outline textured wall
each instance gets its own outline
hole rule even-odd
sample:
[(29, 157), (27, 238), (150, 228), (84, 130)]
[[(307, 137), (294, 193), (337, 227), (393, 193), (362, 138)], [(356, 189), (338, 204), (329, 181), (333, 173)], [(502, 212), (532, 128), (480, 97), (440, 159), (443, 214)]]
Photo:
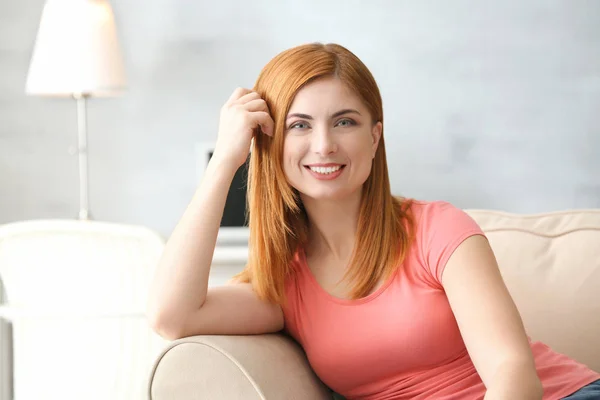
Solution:
[[(129, 79), (129, 91), (120, 99), (92, 100), (89, 107), (90, 203), (95, 219), (147, 225), (168, 236), (192, 195), (196, 183), (194, 143), (216, 139), (219, 108), (235, 86), (252, 86), (261, 67), (279, 51), (300, 43), (315, 41), (338, 42), (352, 49), (372, 70), (382, 89), (386, 115), (385, 125), (392, 184), (395, 193), (426, 199), (446, 199), (462, 207), (495, 208), (518, 212), (536, 212), (576, 207), (600, 207), (600, 2), (592, 0), (468, 1), (251, 1), (192, 2), (180, 0), (113, 1)], [(23, 219), (77, 216), (77, 158), (68, 154), (68, 147), (76, 144), (76, 105), (69, 100), (25, 97), (24, 82), (42, 8), (43, 0), (0, 1), (0, 223)]]

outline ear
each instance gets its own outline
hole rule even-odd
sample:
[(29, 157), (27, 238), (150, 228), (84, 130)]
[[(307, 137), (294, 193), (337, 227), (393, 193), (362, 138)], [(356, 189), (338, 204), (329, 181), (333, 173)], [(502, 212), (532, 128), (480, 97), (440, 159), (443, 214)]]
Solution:
[(377, 123), (373, 125), (371, 133), (373, 141), (372, 148), (372, 158), (374, 158), (381, 138), (383, 126), (381, 121), (378, 121)]

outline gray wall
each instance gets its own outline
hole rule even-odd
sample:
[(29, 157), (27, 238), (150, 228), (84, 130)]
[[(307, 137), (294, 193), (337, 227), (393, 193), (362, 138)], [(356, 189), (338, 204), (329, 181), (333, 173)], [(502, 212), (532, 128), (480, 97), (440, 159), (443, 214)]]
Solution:
[[(113, 2), (129, 79), (129, 91), (121, 99), (92, 99), (89, 108), (91, 210), (95, 219), (147, 225), (166, 236), (170, 233), (195, 189), (196, 181), (194, 144), (216, 138), (219, 107), (237, 85), (251, 87), (262, 66), (279, 51), (298, 44), (314, 41), (339, 42), (352, 50), (370, 67), (380, 85), (384, 97), (386, 138), (394, 193), (425, 199), (446, 199), (461, 207), (492, 208), (518, 212), (536, 212), (579, 207), (600, 207), (600, 0), (456, 1), (248, 1), (122, 0)], [(43, 4), (43, 0), (1, 0), (0, 5), (0, 223), (33, 218), (75, 218), (78, 209), (77, 158), (68, 154), (68, 147), (76, 144), (76, 105), (69, 100), (28, 97), (24, 95), (24, 82)]]

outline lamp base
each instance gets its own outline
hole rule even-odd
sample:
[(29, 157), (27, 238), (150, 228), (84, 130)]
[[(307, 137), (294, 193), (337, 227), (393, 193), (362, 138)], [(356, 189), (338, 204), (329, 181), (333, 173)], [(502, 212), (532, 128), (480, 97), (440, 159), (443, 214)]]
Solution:
[(92, 218), (90, 212), (87, 210), (83, 210), (83, 209), (79, 211), (78, 218), (80, 220), (91, 220)]

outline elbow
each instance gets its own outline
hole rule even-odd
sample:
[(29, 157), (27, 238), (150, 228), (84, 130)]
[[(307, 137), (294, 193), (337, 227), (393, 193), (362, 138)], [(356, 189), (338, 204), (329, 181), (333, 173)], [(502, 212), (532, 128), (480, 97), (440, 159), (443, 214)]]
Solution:
[(159, 326), (157, 327), (153, 327), (153, 330), (160, 336), (164, 339), (170, 341), (181, 339), (185, 337), (187, 337), (187, 335), (183, 334), (182, 330), (167, 326)]
[(151, 329), (164, 339), (171, 341), (183, 338), (185, 336), (183, 324), (175, 319), (168, 313), (151, 310), (147, 310), (146, 314), (146, 318)]
[(521, 360), (517, 360), (507, 361), (501, 364), (497, 369), (492, 381), (485, 385), (488, 390), (485, 399), (523, 398), (541, 400), (543, 397), (544, 388), (536, 370), (535, 365), (530, 359)]
[(543, 385), (539, 377), (535, 380), (533, 392), (536, 399), (542, 399), (544, 395), (544, 390)]
[(536, 377), (532, 379), (527, 392), (527, 398), (529, 399), (542, 400), (543, 398), (544, 391), (543, 386), (540, 379)]

